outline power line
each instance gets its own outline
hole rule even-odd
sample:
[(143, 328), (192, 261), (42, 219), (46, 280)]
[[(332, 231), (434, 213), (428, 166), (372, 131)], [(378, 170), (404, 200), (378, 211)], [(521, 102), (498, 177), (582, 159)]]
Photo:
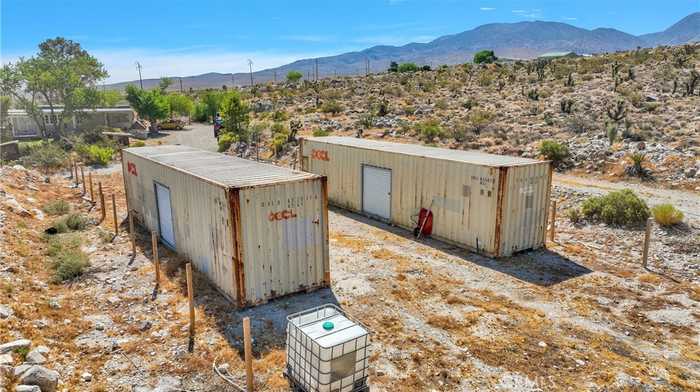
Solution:
[(248, 59), (249, 68), (250, 72), (250, 85), (252, 89), (253, 83), (253, 79), (252, 64), (253, 64), (252, 60)]

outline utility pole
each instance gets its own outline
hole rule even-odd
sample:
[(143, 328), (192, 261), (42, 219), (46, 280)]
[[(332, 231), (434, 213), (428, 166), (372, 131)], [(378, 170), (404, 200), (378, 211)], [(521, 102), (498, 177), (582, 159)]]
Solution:
[(250, 72), (250, 83), (251, 89), (253, 85), (253, 81), (252, 64), (253, 64), (252, 60), (248, 59), (249, 68)]
[(139, 74), (140, 88), (143, 89), (142, 75), (141, 72), (142, 67), (140, 63), (137, 60), (136, 64), (138, 71)]
[(179, 80), (180, 86), (180, 92), (182, 95), (183, 91), (183, 86), (182, 79), (180, 76)]
[(277, 81), (277, 72), (275, 69), (273, 72), (273, 78), (275, 84)]
[(319, 76), (318, 69), (318, 59), (315, 59), (315, 81), (318, 81)]
[(368, 76), (370, 72), (370, 61), (368, 57), (366, 60), (366, 76)]
[(231, 73), (232, 88), (235, 88), (235, 82), (234, 73)]

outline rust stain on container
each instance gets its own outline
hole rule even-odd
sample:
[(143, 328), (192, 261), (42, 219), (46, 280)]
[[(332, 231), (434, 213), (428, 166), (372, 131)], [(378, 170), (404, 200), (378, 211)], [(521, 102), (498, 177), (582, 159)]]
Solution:
[(228, 194), (229, 196), (229, 200), (234, 252), (233, 259), (233, 278), (236, 283), (237, 295), (239, 305), (244, 307), (245, 301), (245, 276), (243, 260), (243, 253), (241, 237), (240, 204), (239, 189), (230, 189)]
[(504, 210), (504, 195), (506, 191), (506, 182), (508, 171), (508, 167), (500, 167), (499, 172), (497, 194), (496, 212), (495, 229), (495, 256), (501, 256), (501, 235)]

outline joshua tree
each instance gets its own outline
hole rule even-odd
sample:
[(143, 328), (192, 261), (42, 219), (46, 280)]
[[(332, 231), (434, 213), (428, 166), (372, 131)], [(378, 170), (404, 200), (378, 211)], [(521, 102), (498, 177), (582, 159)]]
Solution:
[(535, 101), (539, 100), (539, 93), (537, 88), (533, 88), (527, 92), (527, 98), (531, 100)]
[(635, 80), (636, 76), (633, 67), (630, 66), (628, 70), (628, 80)]
[(574, 87), (575, 83), (573, 78), (573, 74), (571, 73), (569, 73), (567, 79), (564, 84), (567, 87)]
[(568, 114), (572, 113), (572, 110), (574, 102), (572, 99), (567, 98), (563, 98), (560, 102), (560, 107), (562, 112)]
[(616, 123), (625, 118), (626, 112), (625, 101), (619, 98), (614, 105), (610, 105), (607, 109), (607, 114), (610, 119), (616, 122)]
[(694, 95), (694, 92), (697, 85), (700, 80), (700, 75), (696, 70), (692, 70), (688, 78), (688, 80), (685, 84), (685, 96), (690, 96)]
[(621, 67), (621, 64), (617, 61), (616, 61), (611, 65), (612, 77), (614, 79), (616, 79), (618, 75), (618, 73)]

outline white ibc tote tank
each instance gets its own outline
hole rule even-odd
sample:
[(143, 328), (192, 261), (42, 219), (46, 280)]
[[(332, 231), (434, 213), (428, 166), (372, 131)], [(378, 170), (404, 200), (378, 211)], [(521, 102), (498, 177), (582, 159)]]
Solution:
[(309, 392), (336, 392), (367, 391), (368, 362), (369, 352), (368, 330), (358, 321), (352, 319), (336, 306), (328, 304), (287, 316), (287, 350), (286, 354), (287, 364), (286, 375), (297, 390)]

